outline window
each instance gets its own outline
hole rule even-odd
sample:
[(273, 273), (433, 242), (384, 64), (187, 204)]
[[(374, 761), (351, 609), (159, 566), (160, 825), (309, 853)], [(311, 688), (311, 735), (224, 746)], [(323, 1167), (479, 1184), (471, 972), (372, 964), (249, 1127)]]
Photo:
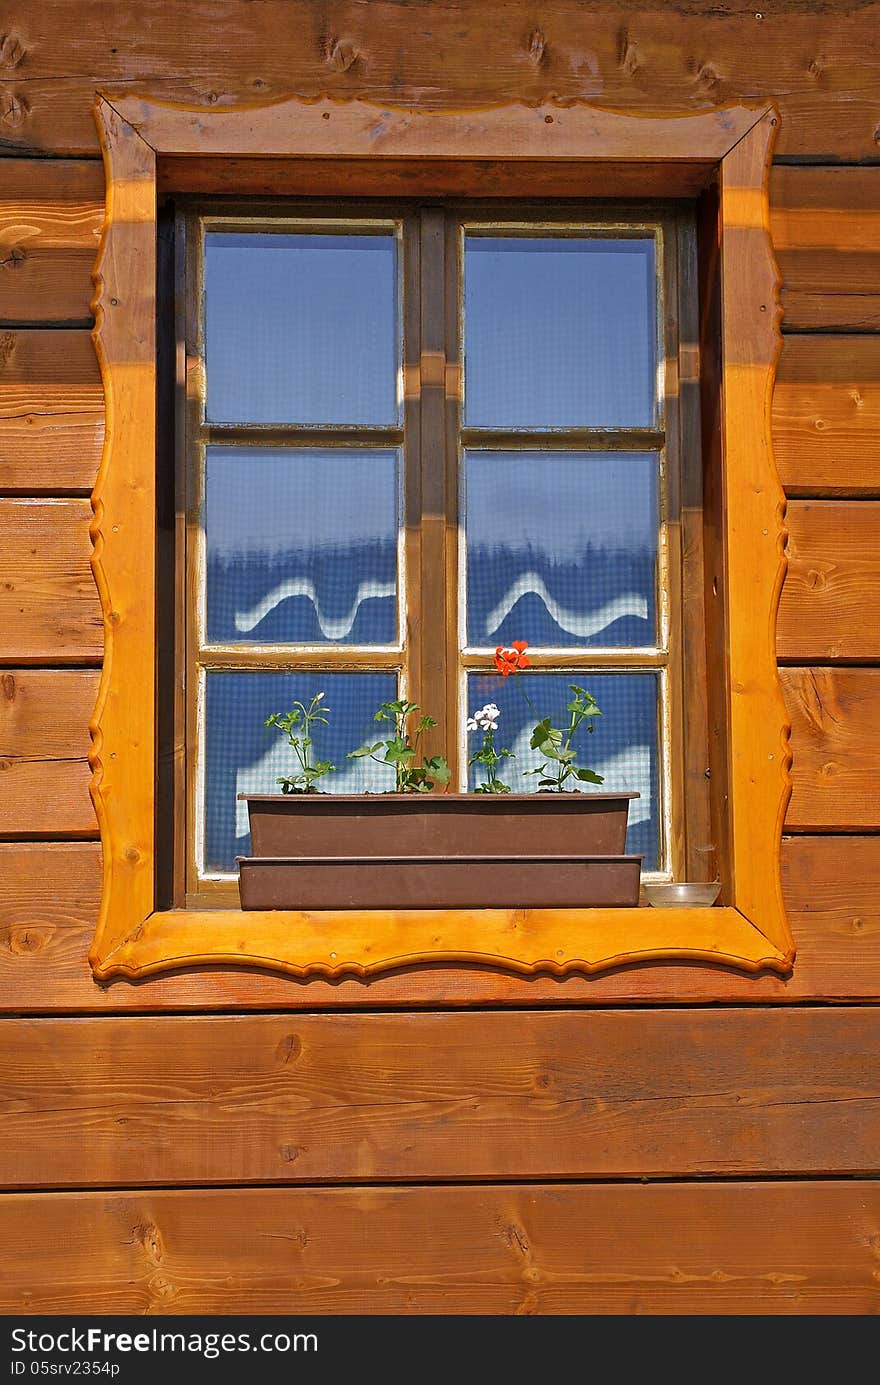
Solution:
[[(689, 957), (786, 971), (793, 955), (779, 889), (779, 839), (789, 790), (787, 730), (773, 655), (775, 612), (784, 568), (781, 494), (770, 454), (767, 410), (778, 343), (775, 274), (767, 237), (766, 171), (777, 118), (772, 108), (737, 107), (684, 118), (625, 117), (581, 106), (495, 109), (469, 116), (376, 110), (361, 102), (286, 102), (244, 113), (170, 107), (125, 96), (97, 103), (108, 174), (108, 216), (97, 271), (96, 342), (107, 394), (108, 432), (96, 490), (93, 563), (104, 610), (107, 653), (93, 729), (93, 792), (104, 845), (104, 890), (92, 961), (97, 976), (141, 976), (183, 964), (250, 962), (300, 974), (364, 973), (404, 962), (479, 960), (520, 971), (594, 969), (628, 960)], [(613, 713), (624, 690), (635, 709), (627, 746), (647, 744), (653, 818), (645, 832), (658, 870), (678, 869), (710, 837), (718, 846), (723, 892), (719, 907), (702, 910), (447, 911), (440, 932), (428, 909), (398, 917), (243, 915), (222, 898), (224, 866), (237, 829), (203, 819), (190, 864), (177, 860), (188, 835), (174, 830), (170, 890), (161, 838), (178, 810), (180, 772), (170, 775), (174, 800), (164, 797), (163, 765), (183, 763), (162, 690), (169, 663), (201, 692), (208, 736), (198, 737), (199, 699), (190, 698), (191, 801), (211, 764), (214, 713), (223, 763), (224, 719), (248, 702), (221, 689), (263, 678), (405, 679), (408, 694), (432, 708), (464, 784), (463, 709), (491, 660), (490, 629), (503, 642), (520, 617), (535, 655), (531, 685), (582, 670)], [(170, 567), (155, 414), (168, 408), (157, 369), (157, 189), (213, 194), (232, 180), (242, 194), (359, 197), (358, 207), (299, 202), (247, 226), (240, 210), (208, 211), (205, 272), (231, 254), (262, 299), (267, 324), (283, 303), (255, 262), (289, 253), (315, 257), (309, 284), (328, 284), (323, 327), (333, 322), (333, 288), (347, 282), (350, 342), (368, 362), (360, 372), (313, 368), (310, 355), (270, 353), (243, 390), (241, 369), (254, 363), (253, 343), (212, 366), (212, 293), (207, 285), (207, 413), (198, 368), (187, 379), (186, 409), (201, 493), (191, 497), (189, 567)], [(307, 570), (288, 568), (252, 599), (235, 587), (256, 566), (229, 549), (234, 535), (304, 477), (316, 501), (306, 529)], [(322, 510), (344, 453), (346, 504), (369, 516), (374, 552), (345, 577), (363, 606), (320, 593), (329, 538)], [(595, 272), (604, 258), (618, 277), (620, 346), (603, 323), (603, 371), (583, 372), (575, 272), (601, 296), (614, 276)], [(530, 510), (543, 502), (534, 481), (550, 471), (589, 498), (592, 529), (574, 524), (586, 505), (569, 505), (554, 541), (532, 539)], [(581, 560), (598, 534), (628, 532), (602, 516), (623, 504), (643, 562), (635, 575)], [(634, 196), (696, 199), (698, 255), (683, 253), (688, 233), (658, 200), (625, 217), (594, 200)], [(310, 380), (294, 409), (272, 400), (282, 358)], [(531, 414), (522, 381), (542, 377), (558, 391), (551, 413)], [(564, 572), (566, 546), (607, 585), (601, 599)], [(169, 591), (198, 638), (172, 640), (165, 620)], [(484, 189), (488, 173), (505, 201), (491, 208), (443, 199)], [(708, 674), (701, 708), (699, 593), (705, 592)], [(327, 272), (327, 258), (375, 261), (373, 273)], [(701, 519), (689, 459), (700, 454), (705, 485)], [(230, 341), (254, 320), (227, 304)], [(492, 480), (503, 466), (505, 513), (499, 524)], [(673, 544), (673, 519), (697, 514), (694, 528)], [(159, 288), (170, 278), (161, 235)], [(201, 505), (207, 506), (207, 544), (200, 549)], [(243, 460), (262, 481), (242, 486)], [(367, 700), (351, 693), (352, 725)], [(700, 278), (699, 328), (692, 286)], [(509, 353), (499, 369), (499, 335)]]
[[(627, 844), (651, 876), (713, 871), (708, 819), (706, 728), (698, 719), (705, 673), (699, 550), (683, 565), (681, 495), (688, 491), (690, 524), (699, 512), (700, 458), (698, 418), (681, 427), (677, 327), (696, 317), (696, 303), (683, 301), (679, 260), (695, 254), (691, 207), (510, 205), (310, 208), (297, 203), (236, 218), (218, 207), (180, 213), (177, 233), (188, 241), (185, 306), (192, 407), (181, 457), (187, 501), (189, 619), (186, 638), (188, 833), (187, 899), (234, 893), (235, 856), (248, 853), (244, 793), (276, 791), (276, 777), (289, 771), (289, 748), (262, 726), (266, 715), (325, 690), (332, 723), (316, 731), (317, 754), (338, 766), (321, 787), (330, 792), (382, 792), (391, 772), (370, 760), (346, 761), (346, 751), (373, 737), (372, 711), (383, 701), (406, 694), (439, 721), (428, 749), (447, 755), (456, 789), (473, 788), (465, 726), (468, 710), (494, 699), (501, 708), (510, 784), (518, 792), (536, 791), (529, 732), (535, 719), (516, 685), (497, 676), (494, 647), (526, 639), (532, 666), (523, 683), (535, 707), (561, 714), (571, 680), (587, 685), (604, 713), (582, 754), (612, 790), (636, 789)], [(436, 369), (418, 371), (426, 351)]]

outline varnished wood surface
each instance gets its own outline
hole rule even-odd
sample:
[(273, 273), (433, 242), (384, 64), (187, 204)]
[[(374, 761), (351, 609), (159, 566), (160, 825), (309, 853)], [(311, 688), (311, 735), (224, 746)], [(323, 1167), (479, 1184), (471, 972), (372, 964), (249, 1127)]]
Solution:
[(383, 1182), (474, 1179), (865, 1174), (874, 1167), (880, 1136), (880, 1010), (868, 1008), (834, 1009), (561, 1011), (487, 1014), (215, 1017), (6, 1020), (0, 1062), (0, 1188), (283, 1182)]
[(0, 499), (0, 550), (3, 556), (3, 579), (0, 583), (0, 661), (7, 663), (95, 663), (101, 660), (104, 643), (98, 595), (88, 569), (90, 506), (85, 499), (6, 499)]
[(0, 170), (0, 322), (62, 322), (90, 320), (91, 274), (103, 218), (104, 183), (101, 165), (95, 161), (6, 159)]
[(173, 1190), (9, 1195), (0, 1200), (0, 1233), (6, 1252), (0, 1262), (0, 1310), (7, 1314), (354, 1314), (851, 1315), (878, 1312), (876, 1225), (880, 1216), (880, 1183), (876, 1181), (770, 1181), (713, 1183), (528, 1185), (393, 1188)]
[(880, 660), (880, 502), (802, 501), (789, 503), (786, 516), (788, 532), (788, 569), (780, 607), (777, 634), (777, 653), (780, 658), (795, 661)]
[(88, 792), (89, 772), (87, 758), (89, 743), (87, 725), (97, 692), (98, 676), (95, 672), (24, 669), (6, 669), (0, 672), (0, 835), (23, 837), (60, 834), (90, 837), (97, 835), (97, 825)]
[(697, 1004), (719, 1000), (744, 1004), (783, 1003), (810, 1000), (867, 1000), (880, 994), (880, 836), (842, 837), (793, 837), (782, 844), (783, 887), (798, 953), (792, 974), (745, 976), (728, 968), (683, 964), (633, 967), (587, 976), (521, 978), (478, 966), (409, 968), (365, 981), (357, 979), (300, 981), (244, 969), (192, 969), (135, 983), (122, 980), (102, 987), (96, 984), (87, 962), (100, 893), (100, 852), (97, 844), (0, 844), (0, 1012), (85, 1012), (264, 1009), (314, 1010), (427, 1007), (619, 1005), (660, 1003)]
[(79, 329), (4, 329), (0, 331), (0, 491), (56, 494), (77, 489), (87, 494), (94, 482), (104, 434), (104, 401), (98, 366), (89, 333)]
[(876, 442), (880, 425), (880, 335), (816, 335), (786, 336), (773, 395), (773, 429), (774, 449), (781, 478), (789, 496), (831, 496), (880, 495), (880, 477)]
[[(784, 330), (830, 329), (873, 330), (880, 325), (880, 168), (778, 167), (773, 170), (770, 186), (771, 228), (783, 278)], [(18, 159), (5, 162), (0, 190), (0, 321), (19, 323), (79, 321), (90, 318), (91, 274), (103, 216), (104, 182), (102, 166), (94, 159)], [(160, 188), (223, 191), (244, 195), (336, 192), (338, 172), (312, 159), (308, 168), (270, 161), (215, 160), (216, 170), (208, 160), (166, 161), (160, 173)], [(612, 190), (607, 169), (591, 179), (577, 163), (566, 171), (550, 170), (554, 181), (549, 186), (547, 166), (539, 163), (527, 174), (531, 196), (609, 196)], [(508, 166), (474, 166), (471, 188), (463, 189), (461, 171), (437, 169), (437, 193), (452, 189), (459, 195), (522, 195), (521, 173), (514, 188)], [(349, 195), (408, 195), (414, 170), (403, 163), (396, 172), (386, 167), (379, 182), (368, 165), (353, 165), (346, 179)], [(615, 195), (646, 196), (646, 169), (623, 164), (614, 176)], [(669, 197), (676, 172), (671, 164), (660, 171), (654, 191)], [(681, 195), (696, 195), (708, 175), (697, 167), (689, 185), (682, 186)]]
[(784, 330), (828, 330), (834, 328), (868, 332), (880, 328), (880, 166), (859, 168), (776, 167), (771, 178), (771, 221), (774, 245), (783, 277)]
[(784, 692), (792, 722), (793, 790), (785, 830), (807, 831), (880, 829), (880, 739), (877, 734), (877, 720), (880, 707), (880, 669), (818, 667), (809, 669), (781, 669)]
[(90, 111), (95, 89), (133, 89), (215, 107), (288, 95), (367, 96), (379, 102), (459, 107), (517, 99), (537, 103), (553, 95), (642, 112), (690, 111), (742, 99), (779, 98), (784, 122), (779, 154), (856, 161), (876, 158), (877, 90), (880, 65), (876, 45), (877, 5), (772, 7), (731, 12), (708, 0), (657, 8), (599, 0), (586, 5), (550, 0), (538, 12), (525, 0), (507, 0), (504, 6), (437, 0), (428, 7), (375, 0), (368, 6), (343, 0), (325, 17), (301, 0), (266, 0), (256, 8), (245, 0), (228, 0), (219, 27), (202, 5), (169, 7), (159, 23), (147, 23), (141, 10), (120, 0), (87, 5), (73, 26), (65, 0), (47, 0), (36, 10), (29, 6), (10, 35), (2, 122), (3, 138), (20, 151), (98, 152)]

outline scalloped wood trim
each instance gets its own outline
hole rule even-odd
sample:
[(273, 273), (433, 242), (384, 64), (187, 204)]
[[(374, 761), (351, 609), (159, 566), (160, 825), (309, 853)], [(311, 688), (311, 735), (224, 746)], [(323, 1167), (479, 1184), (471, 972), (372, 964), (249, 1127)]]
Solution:
[[(323, 97), (217, 110), (151, 101), (128, 95), (97, 99), (96, 115), (108, 182), (105, 225), (95, 273), (95, 342), (106, 393), (107, 426), (101, 466), (93, 497), (92, 562), (104, 616), (107, 655), (92, 724), (92, 790), (105, 858), (101, 910), (89, 961), (97, 978), (140, 977), (188, 965), (256, 965), (298, 976), (362, 975), (422, 963), (478, 962), (527, 974), (587, 972), (648, 960), (718, 961), (748, 971), (789, 969), (795, 956), (778, 878), (781, 831), (790, 791), (788, 727), (774, 655), (775, 622), (785, 565), (784, 502), (770, 443), (770, 404), (779, 349), (779, 278), (770, 244), (766, 185), (779, 116), (767, 103), (677, 116), (627, 115), (573, 102), (520, 103), (465, 112), (426, 112)], [(729, 905), (708, 910), (425, 911), (365, 913), (154, 912), (155, 270), (157, 158), (165, 155), (297, 158), (579, 160), (594, 173), (604, 162), (717, 161), (720, 192), (722, 257), (725, 614), (728, 636), (724, 681), (729, 747)]]
[[(783, 973), (790, 969), (791, 957), (776, 950), (736, 908), (679, 909), (436, 910), (291, 912), (173, 911), (155, 914), (96, 969), (99, 980), (122, 974), (136, 980), (175, 967), (214, 964), (261, 967), (302, 978), (315, 974), (332, 980), (347, 975), (364, 978), (395, 968), (422, 964), (461, 963), (497, 966), (525, 975), (595, 973), (622, 965), (660, 960), (719, 962), (753, 973), (767, 967)], [(685, 946), (682, 914), (688, 914)]]

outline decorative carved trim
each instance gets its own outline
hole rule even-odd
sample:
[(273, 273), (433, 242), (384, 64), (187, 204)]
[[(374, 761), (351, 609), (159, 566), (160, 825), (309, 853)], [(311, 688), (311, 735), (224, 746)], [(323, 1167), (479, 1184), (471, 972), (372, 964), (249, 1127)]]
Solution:
[[(187, 965), (256, 965), (297, 976), (369, 975), (395, 967), (425, 963), (476, 962), (527, 974), (595, 971), (640, 961), (683, 960), (723, 963), (746, 971), (789, 970), (795, 955), (778, 880), (781, 829), (790, 792), (788, 727), (775, 660), (775, 621), (785, 566), (784, 498), (775, 469), (770, 438), (770, 403), (779, 348), (779, 278), (770, 246), (766, 184), (779, 115), (767, 103), (671, 117), (624, 115), (578, 102), (520, 103), (465, 112), (425, 112), (326, 98), (219, 109), (154, 102), (129, 95), (98, 98), (95, 111), (108, 179), (105, 224), (95, 273), (95, 343), (106, 393), (107, 425), (101, 466), (93, 495), (92, 562), (104, 616), (106, 656), (91, 732), (92, 791), (105, 858), (101, 911), (90, 960), (96, 978), (141, 977)], [(352, 911), (341, 913), (154, 912), (155, 794), (155, 284), (157, 159), (164, 155), (344, 159), (479, 159), (583, 162), (585, 170), (631, 162), (716, 165), (721, 200), (725, 606), (729, 649), (724, 677), (729, 745), (729, 906), (704, 910)]]

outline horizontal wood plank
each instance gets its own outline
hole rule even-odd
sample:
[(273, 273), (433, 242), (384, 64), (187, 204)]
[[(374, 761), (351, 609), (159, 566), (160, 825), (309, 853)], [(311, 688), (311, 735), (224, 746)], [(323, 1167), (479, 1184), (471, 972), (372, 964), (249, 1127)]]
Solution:
[(91, 318), (90, 302), (94, 291), (91, 279), (103, 218), (104, 180), (102, 166), (93, 160), (5, 160), (0, 181), (0, 322), (53, 322), (80, 321)]
[(816, 335), (786, 337), (774, 390), (772, 420), (774, 449), (782, 483), (791, 496), (854, 496), (880, 493), (880, 462), (877, 451), (877, 438), (880, 427), (880, 337)]
[(723, 968), (685, 965), (642, 966), (591, 976), (521, 978), (479, 967), (417, 968), (380, 976), (368, 982), (349, 979), (332, 983), (320, 979), (304, 982), (264, 973), (222, 968), (184, 971), (134, 984), (122, 980), (103, 987), (93, 981), (86, 957), (94, 934), (100, 894), (100, 851), (97, 844), (20, 842), (0, 845), (0, 1012), (102, 1012), (243, 1009), (305, 1010), (448, 1006), (466, 1009), (480, 1005), (551, 1007), (722, 1001), (750, 1004), (873, 999), (880, 995), (880, 837), (793, 837), (782, 842), (784, 893), (798, 954), (791, 976), (747, 976)]
[(90, 742), (87, 726), (96, 702), (99, 674), (91, 671), (10, 669), (0, 672), (0, 835), (22, 837), (60, 834), (90, 837), (97, 836), (97, 825), (88, 790), (90, 774), (87, 758)]
[(780, 671), (784, 696), (792, 725), (792, 794), (786, 820), (786, 830), (811, 832), (828, 830), (859, 831), (880, 829), (880, 738), (876, 735), (880, 709), (880, 669), (785, 668)]
[(781, 597), (777, 631), (777, 655), (790, 661), (880, 660), (880, 623), (876, 617), (880, 604), (880, 502), (800, 501), (790, 503), (786, 514), (788, 569)]
[(0, 583), (0, 661), (11, 663), (50, 663), (99, 662), (103, 653), (103, 626), (97, 590), (89, 564), (91, 507), (85, 499), (6, 499), (0, 499), (0, 543), (3, 553), (3, 579)]
[(775, 250), (783, 278), (784, 330), (872, 330), (880, 324), (880, 166), (857, 168), (778, 167), (773, 170), (770, 187), (771, 227)]
[(0, 118), (5, 142), (16, 148), (68, 154), (98, 151), (91, 110), (95, 89), (118, 92), (131, 87), (173, 100), (209, 105), (272, 99), (288, 94), (370, 97), (379, 103), (467, 106), (518, 100), (588, 98), (608, 108), (648, 112), (692, 110), (765, 98), (778, 99), (782, 116), (778, 153), (851, 160), (876, 159), (877, 91), (880, 63), (875, 44), (876, 7), (804, 7), (732, 13), (707, 0), (661, 10), (601, 3), (574, 7), (562, 0), (547, 0), (538, 14), (528, 0), (509, 0), (503, 8), (436, 0), (429, 10), (388, 0), (341, 0), (329, 20), (318, 20), (306, 0), (265, 0), (256, 8), (246, 0), (228, 0), (219, 31), (199, 5), (170, 7), (160, 23), (146, 23), (142, 11), (120, 0), (105, 0), (100, 10), (88, 9), (80, 26), (69, 25), (66, 0), (46, 0), (10, 38), (7, 88)]
[(104, 397), (97, 360), (89, 331), (72, 329), (9, 329), (0, 331), (0, 492), (33, 494), (91, 490), (100, 460), (104, 431)]
[(877, 1313), (877, 1224), (880, 1217), (880, 1181), (530, 1185), (329, 1189), (240, 1189), (11, 1194), (0, 1200), (0, 1310), (7, 1315), (86, 1314), (304, 1314), (855, 1315)]
[(876, 1166), (880, 1137), (880, 1011), (872, 1007), (797, 1009), (642, 1010), (400, 1015), (256, 1017), (21, 1019), (4, 1021), (0, 1063), (0, 1188), (284, 1182), (395, 1182), (415, 1180), (862, 1174)]

